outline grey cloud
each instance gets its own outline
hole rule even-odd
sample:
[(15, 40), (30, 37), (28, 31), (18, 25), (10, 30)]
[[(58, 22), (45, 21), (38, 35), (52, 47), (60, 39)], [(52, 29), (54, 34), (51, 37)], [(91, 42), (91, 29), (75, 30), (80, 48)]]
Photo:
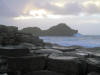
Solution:
[(94, 4), (90, 4), (87, 6), (88, 7), (83, 10), (87, 10), (85, 11), (89, 14), (100, 14), (100, 7), (98, 7)]
[(0, 0), (0, 16), (3, 17), (11, 17), (18, 16), (23, 13), (22, 12), (22, 11), (27, 3), (32, 0), (8, 0), (10, 1), (4, 0)]
[(6, 5), (3, 0), (1, 0), (0, 3), (0, 16), (4, 16), (3, 17), (5, 16), (10, 17), (8, 16), (13, 16), (13, 13), (11, 11)]
[(33, 6), (34, 5), (38, 8), (40, 8), (45, 9), (54, 13), (55, 14), (63, 15), (72, 14), (78, 14), (82, 11), (82, 7), (79, 3), (75, 2), (71, 3), (71, 2), (68, 3), (62, 8), (56, 6), (51, 4), (51, 1), (47, 0), (45, 0), (41, 2), (38, 2), (41, 0), (36, 0), (33, 2)]
[(43, 9), (53, 12), (53, 14), (64, 15), (77, 15), (81, 13), (95, 14), (99, 13), (97, 14), (100, 14), (100, 9), (99, 11), (100, 8), (95, 6), (96, 5), (91, 4), (90, 6), (89, 4), (87, 8), (83, 7), (83, 5), (81, 3), (84, 1), (82, 0), (78, 0), (76, 1), (72, 0), (68, 0), (68, 3), (62, 8), (52, 5), (51, 2), (56, 1), (54, 0), (8, 0), (10, 1), (4, 0), (0, 0), (0, 16), (12, 17), (21, 15), (24, 9), (27, 4), (32, 4), (33, 8), (35, 6), (37, 8)]
[[(59, 15), (69, 15), (70, 14), (70, 15), (77, 15), (81, 13), (88, 13), (88, 14), (97, 14), (97, 13), (100, 14), (100, 7), (97, 7), (95, 4), (90, 4), (90, 5), (88, 5), (87, 7), (84, 7), (82, 4), (84, 2), (88, 1), (88, 0), (85, 0), (83, 1), (83, 0), (77, 0), (77, 1), (74, 1), (74, 0), (67, 0), (69, 2), (63, 8), (58, 7), (51, 4), (49, 3), (54, 0), (53, 0), (50, 1), (50, 0), (43, 0), (43, 1), (39, 2), (40, 0), (34, 0), (33, 5), (35, 5), (36, 7), (38, 7), (38, 8), (42, 8), (53, 12), (54, 14), (59, 14)], [(55, 1), (55, 0), (54, 1)]]
[(76, 15), (80, 13), (81, 11), (82, 13), (82, 7), (79, 3), (73, 2), (75, 3), (70, 3), (66, 4), (64, 8), (60, 9), (59, 9), (57, 12), (55, 8), (55, 13), (65, 15), (69, 14), (68, 15), (70, 14), (73, 15)]
[(65, 9), (67, 10), (65, 11), (70, 13), (68, 14), (72, 13), (70, 14), (80, 14), (78, 13), (82, 12), (82, 6), (78, 3), (74, 2), (76, 3), (71, 3), (67, 4)]

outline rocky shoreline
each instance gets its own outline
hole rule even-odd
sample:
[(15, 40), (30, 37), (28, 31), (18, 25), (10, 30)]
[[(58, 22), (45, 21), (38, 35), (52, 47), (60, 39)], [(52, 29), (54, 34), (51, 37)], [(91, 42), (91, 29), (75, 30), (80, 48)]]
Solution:
[(74, 46), (66, 47), (60, 46), (55, 44), (45, 43), (40, 39), (39, 38), (34, 36), (30, 34), (22, 33), (20, 33), (16, 27), (11, 27), (3, 26), (4, 25), (0, 26), (0, 74), (3, 75), (39, 75), (100, 75), (100, 49), (99, 47), (93, 48), (86, 48), (79, 46)]

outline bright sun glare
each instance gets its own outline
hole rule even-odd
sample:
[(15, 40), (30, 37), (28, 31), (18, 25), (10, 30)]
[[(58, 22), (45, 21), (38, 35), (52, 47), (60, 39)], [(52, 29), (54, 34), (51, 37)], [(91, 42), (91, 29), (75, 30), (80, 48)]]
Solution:
[(51, 19), (56, 18), (60, 18), (62, 16), (52, 14), (51, 12), (41, 9), (35, 10), (37, 9), (30, 9), (32, 10), (28, 10), (27, 13), (29, 15), (25, 16), (22, 15), (14, 18), (16, 20), (20, 20), (21, 19), (22, 20), (35, 18), (43, 18), (41, 19), (46, 18), (53, 18)]
[(98, 7), (100, 7), (100, 0), (94, 0), (96, 1), (89, 0), (91, 1), (87, 1), (82, 4), (87, 7), (89, 4), (93, 4), (97, 6)]
[(48, 14), (48, 12), (44, 10), (40, 9), (41, 10), (31, 10), (29, 11), (29, 15), (34, 16), (32, 17), (42, 18), (47, 16)]

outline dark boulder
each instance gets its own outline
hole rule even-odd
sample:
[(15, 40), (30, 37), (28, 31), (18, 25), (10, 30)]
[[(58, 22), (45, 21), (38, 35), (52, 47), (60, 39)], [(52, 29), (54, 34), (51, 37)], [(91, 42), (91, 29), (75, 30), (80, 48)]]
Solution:
[(31, 35), (31, 34), (22, 33), (18, 33), (17, 35), (16, 33), (16, 42), (21, 43), (29, 43), (33, 44), (37, 46), (44, 46), (43, 40), (39, 39), (39, 37)]
[(8, 26), (0, 25), (0, 44), (3, 45), (13, 45), (15, 41), (15, 36), (18, 31), (18, 28), (14, 26)]
[(52, 48), (55, 49), (65, 52), (71, 52), (76, 50), (76, 48), (70, 47), (61, 46), (57, 45), (53, 45)]
[(100, 59), (96, 58), (87, 58), (87, 62), (88, 66), (87, 65), (87, 70), (88, 74), (90, 72), (99, 72), (100, 74)]
[(47, 69), (51, 71), (54, 71), (59, 73), (63, 73), (67, 75), (79, 75), (79, 64), (80, 62), (78, 58), (76, 57), (69, 56), (65, 56), (61, 54), (62, 55), (57, 54), (53, 54), (49, 56), (48, 60)]
[(34, 56), (30, 55), (32, 56), (28, 56), (16, 57), (8, 57), (8, 70), (13, 72), (14, 71), (18, 71), (18, 70), (22, 72), (27, 72), (30, 71), (28, 72), (33, 71), (43, 70), (45, 66), (45, 62), (46, 56), (42, 55), (32, 55)]
[(84, 52), (80, 52), (74, 51), (72, 52), (64, 52), (64, 55), (71, 56), (79, 57), (79, 58), (83, 59), (84, 58), (88, 58), (89, 56), (89, 54)]
[(6, 73), (8, 68), (7, 65), (7, 58), (5, 57), (0, 57), (0, 73), (4, 74), (5, 73)]
[(34, 44), (28, 43), (21, 43), (20, 45), (24, 47), (24, 48), (28, 48), (31, 52), (31, 50), (36, 50), (40, 48), (39, 46), (35, 46)]
[(57, 73), (57, 72), (45, 70), (40, 70), (42, 71), (35, 71), (23, 74), (24, 75), (66, 75), (62, 73)]
[(48, 54), (49, 55), (55, 53), (55, 54), (58, 53), (63, 53), (63, 52), (58, 50), (52, 49), (41, 49), (39, 50), (35, 50), (34, 53), (39, 54)]
[(100, 53), (95, 53), (94, 52), (93, 57), (98, 58), (100, 58)]
[(88, 75), (100, 75), (100, 73), (95, 72), (92, 72), (88, 73)]
[(19, 71), (9, 71), (8, 70), (7, 75), (21, 75), (21, 72)]
[(7, 26), (3, 25), (0, 25), (0, 33), (7, 33), (8, 29)]
[(21, 56), (29, 54), (29, 49), (24, 47), (20, 45), (16, 45), (18, 46), (10, 46), (2, 47), (1, 45), (0, 50), (0, 55), (3, 56)]

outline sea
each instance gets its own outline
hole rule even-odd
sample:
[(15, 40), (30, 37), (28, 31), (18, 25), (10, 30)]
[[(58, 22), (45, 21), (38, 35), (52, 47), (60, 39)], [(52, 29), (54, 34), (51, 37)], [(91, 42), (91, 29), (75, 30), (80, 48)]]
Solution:
[(65, 36), (48, 36), (40, 37), (41, 40), (42, 38), (44, 42), (56, 44), (63, 46), (73, 46), (73, 45), (77, 46), (81, 46), (89, 48), (96, 47), (100, 47), (100, 36), (96, 35), (98, 36), (90, 35), (92, 36), (88, 35), (80, 35), (78, 36), (69, 37)]

